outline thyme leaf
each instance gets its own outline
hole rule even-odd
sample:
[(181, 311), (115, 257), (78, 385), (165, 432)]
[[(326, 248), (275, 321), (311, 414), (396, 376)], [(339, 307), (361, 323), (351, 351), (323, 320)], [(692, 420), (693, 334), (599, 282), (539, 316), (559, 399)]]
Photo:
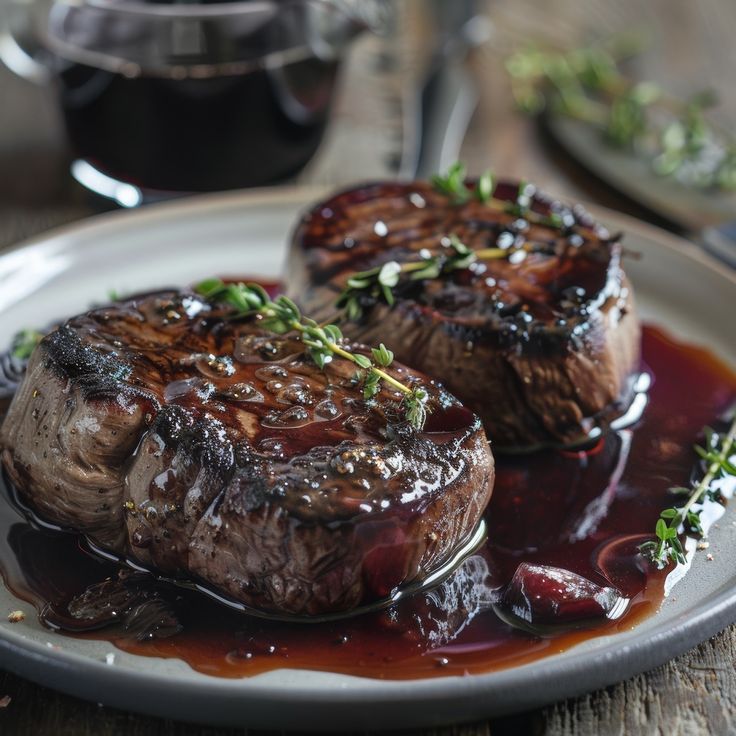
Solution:
[(458, 161), (450, 166), (445, 174), (434, 175), (431, 179), (431, 183), (435, 190), (445, 195), (452, 200), (454, 204), (465, 204), (472, 196), (471, 190), (465, 184), (466, 171), (465, 166), (462, 162)]
[(640, 546), (640, 551), (661, 569), (670, 563), (682, 563), (686, 561), (684, 550), (680, 538), (680, 534), (690, 534), (702, 539), (705, 533), (701, 522), (702, 504), (706, 501), (717, 501), (720, 496), (718, 488), (713, 485), (715, 480), (736, 474), (736, 466), (733, 459), (736, 454), (736, 414), (727, 432), (719, 433), (708, 427), (704, 429), (705, 439), (704, 446), (695, 445), (694, 450), (706, 464), (706, 471), (702, 478), (690, 488), (677, 487), (669, 490), (678, 495), (687, 495), (687, 499), (683, 505), (663, 510), (655, 526), (654, 537)]
[(15, 358), (21, 360), (28, 360), (37, 345), (43, 337), (43, 333), (37, 331), (32, 329), (23, 329), (14, 335), (11, 345), (11, 355)]
[[(299, 333), (310, 357), (321, 370), (336, 356), (351, 362), (359, 368), (358, 376), (362, 383), (363, 395), (366, 400), (375, 398), (384, 383), (402, 394), (400, 405), (406, 419), (416, 430), (421, 430), (426, 422), (428, 394), (421, 386), (404, 384), (385, 371), (393, 362), (394, 354), (382, 343), (371, 351), (372, 358), (350, 350), (339, 327), (334, 324), (321, 325), (311, 318), (302, 315), (297, 305), (289, 298), (282, 295), (272, 299), (259, 284), (227, 283), (212, 277), (201, 282), (193, 289), (209, 302), (225, 304), (233, 308), (235, 317), (244, 317), (260, 315), (263, 328), (281, 334), (292, 332)], [(390, 290), (391, 284), (395, 285), (393, 268), (385, 269), (386, 264), (375, 273), (379, 285)]]

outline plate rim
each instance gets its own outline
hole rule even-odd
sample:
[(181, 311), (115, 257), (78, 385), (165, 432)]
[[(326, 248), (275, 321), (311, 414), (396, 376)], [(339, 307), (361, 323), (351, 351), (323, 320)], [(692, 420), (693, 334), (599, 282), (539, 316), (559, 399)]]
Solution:
[(307, 205), (312, 199), (317, 199), (331, 188), (317, 185), (290, 185), (281, 187), (266, 187), (207, 193), (179, 197), (168, 201), (152, 203), (136, 208), (117, 209), (93, 214), (80, 219), (53, 227), (0, 248), (0, 262), (21, 250), (38, 248), (58, 240), (79, 235), (86, 237), (89, 233), (115, 231), (130, 221), (141, 223), (148, 221), (164, 220), (180, 211), (190, 215), (230, 208), (244, 200), (251, 206), (259, 204), (296, 203)]
[[(247, 201), (249, 205), (287, 203), (293, 203), (307, 206), (325, 194), (339, 190), (324, 185), (291, 185), (282, 187), (268, 187), (199, 194), (147, 205), (134, 209), (122, 209), (99, 213), (82, 219), (54, 227), (0, 249), (0, 262), (8, 254), (29, 248), (34, 248), (68, 236), (85, 235), (96, 230), (103, 232), (117, 229), (131, 219), (141, 223), (147, 220), (161, 220), (180, 211), (191, 215), (221, 209), (227, 209), (243, 201)], [(642, 231), (649, 238), (658, 240), (668, 248), (697, 261), (721, 278), (725, 278), (736, 285), (736, 269), (731, 269), (705, 251), (686, 236), (677, 234), (620, 211), (582, 199), (577, 202), (600, 222), (619, 221), (626, 223), (626, 232)], [(563, 202), (572, 198), (564, 196), (554, 197)]]
[[(713, 192), (683, 183), (671, 176), (658, 176), (654, 171), (650, 160), (641, 159), (633, 151), (606, 145), (596, 127), (563, 114), (547, 110), (538, 115), (538, 123), (587, 172), (664, 222), (692, 233), (697, 233), (709, 227), (718, 227), (729, 220), (728, 214), (736, 202), (736, 193), (726, 190)], [(653, 185), (658, 192), (653, 194), (651, 188), (629, 183), (638, 175)], [(684, 207), (678, 206), (678, 202), (686, 202)]]
[[(412, 680), (379, 680), (371, 678), (346, 678), (348, 685), (337, 690), (303, 683), (288, 686), (257, 678), (226, 679), (197, 673), (193, 676), (163, 675), (138, 668), (112, 666), (77, 652), (50, 649), (4, 627), (0, 629), (0, 649), (4, 666), (27, 678), (87, 699), (97, 680), (109, 692), (98, 693), (103, 702), (130, 710), (171, 717), (171, 709), (146, 700), (131, 706), (130, 691), (145, 689), (173, 697), (179, 707), (186, 700), (185, 710), (178, 715), (192, 721), (235, 725), (274, 726), (273, 716), (265, 720), (256, 716), (242, 720), (253, 704), (292, 707), (293, 713), (276, 724), (291, 723), (303, 730), (311, 725), (303, 720), (317, 708), (340, 706), (331, 716), (330, 730), (355, 726), (361, 706), (375, 727), (432, 726), (459, 720), (457, 713), (462, 711), (464, 719), (509, 713), (573, 696), (620, 681), (672, 659), (736, 620), (736, 586), (722, 588), (689, 609), (687, 617), (664, 630), (636, 634), (622, 646), (614, 633), (595, 652), (570, 650), (563, 661), (545, 657), (532, 663), (481, 674)], [(3, 250), (0, 259), (20, 250), (47, 246), (54, 241), (99, 233), (101, 237), (134, 224), (163, 223), (181, 210), (194, 217), (239, 206), (286, 203), (305, 207), (328, 188), (296, 186), (277, 189), (249, 190), (196, 196), (130, 211), (113, 211), (55, 228)], [(736, 271), (731, 271), (686, 239), (622, 213), (596, 205), (583, 204), (599, 220), (624, 224), (626, 231), (642, 235), (697, 261), (736, 288)], [(211, 705), (228, 700), (237, 701), (237, 707), (212, 719)], [(425, 711), (397, 718), (398, 708), (421, 703), (434, 705)], [(531, 697), (532, 685), (544, 684), (544, 695)], [(379, 714), (374, 709), (378, 704), (394, 706)], [(320, 719), (312, 728), (325, 731), (325, 722)], [(203, 702), (211, 706), (198, 715)]]

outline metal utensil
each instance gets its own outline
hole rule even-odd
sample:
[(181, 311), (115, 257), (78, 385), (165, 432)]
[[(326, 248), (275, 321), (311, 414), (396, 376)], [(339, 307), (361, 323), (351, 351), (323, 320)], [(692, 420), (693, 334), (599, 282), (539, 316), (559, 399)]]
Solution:
[(468, 52), (488, 39), (491, 23), (478, 9), (478, 0), (434, 0), (426, 4), (436, 30), (437, 41), (414, 104), (407, 107), (416, 111), (413, 123), (418, 133), (414, 146), (404, 152), (400, 174), (409, 178), (426, 178), (445, 169), (457, 159), (466, 132), (478, 100), (478, 92), (473, 79), (465, 64)]

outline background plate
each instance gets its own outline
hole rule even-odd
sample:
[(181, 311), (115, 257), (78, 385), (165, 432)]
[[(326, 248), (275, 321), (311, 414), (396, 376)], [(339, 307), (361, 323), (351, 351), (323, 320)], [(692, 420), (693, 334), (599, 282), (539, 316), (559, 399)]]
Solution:
[[(736, 552), (736, 503), (710, 537), (714, 563), (698, 554), (689, 573), (657, 614), (627, 632), (591, 639), (565, 652), (528, 665), (487, 674), (414, 681), (383, 681), (317, 672), (280, 670), (240, 680), (219, 679), (195, 672), (180, 660), (139, 657), (115, 650), (111, 665), (106, 662), (114, 647), (105, 642), (70, 639), (43, 629), (26, 605), (0, 586), (0, 665), (30, 679), (68, 693), (113, 706), (183, 720), (268, 728), (291, 728), (319, 730), (428, 726), (481, 718), (529, 708), (604, 686), (664, 662), (736, 620), (736, 570), (725, 562)], [(83, 310), (91, 302), (105, 300), (110, 289), (121, 292), (185, 284), (211, 274), (277, 276), (284, 261), (289, 230), (300, 210), (320, 195), (320, 191), (290, 190), (211, 196), (99, 217), (55, 232), (0, 256), (0, 345), (6, 345), (17, 328), (45, 324), (55, 318)], [(664, 326), (679, 337), (706, 346), (736, 366), (733, 314), (736, 303), (736, 278), (685, 241), (610, 211), (590, 209), (614, 230), (625, 230), (627, 247), (642, 257), (627, 259), (627, 270), (634, 284), (643, 318)], [(6, 613), (19, 608), (29, 614), (23, 623), (8, 624)]]
[(625, 149), (619, 149), (606, 143), (600, 129), (572, 118), (549, 113), (543, 116), (542, 123), (561, 146), (590, 172), (631, 199), (684, 230), (692, 232), (709, 227), (716, 227), (736, 219), (736, 193), (726, 191), (716, 192), (682, 184), (676, 178), (659, 176), (653, 171), (651, 158)]

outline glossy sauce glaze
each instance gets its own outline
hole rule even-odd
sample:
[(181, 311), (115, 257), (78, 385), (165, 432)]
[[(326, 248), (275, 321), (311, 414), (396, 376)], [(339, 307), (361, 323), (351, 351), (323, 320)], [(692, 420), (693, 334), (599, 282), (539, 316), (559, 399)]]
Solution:
[[(231, 307), (211, 305), (192, 293), (164, 291), (125, 299), (76, 316), (45, 336), (35, 351), (0, 430), (4, 467), (24, 500), (41, 518), (85, 535), (102, 549), (174, 579), (197, 580), (246, 608), (291, 617), (332, 615), (379, 603), (396, 589), (436, 574), (475, 531), (492, 493), (492, 454), (478, 418), (427, 378), (396, 362), (386, 368), (392, 377), (381, 385), (375, 401), (366, 401), (353, 361), (340, 357), (318, 366), (294, 334), (280, 336), (262, 329), (260, 318), (234, 319)], [(423, 432), (415, 432), (402, 420), (399, 393), (411, 381), (422, 381), (433, 418)]]
[[(389, 335), (396, 359), (430, 375), (479, 415), (495, 448), (511, 451), (543, 447), (566, 447), (585, 441), (594, 426), (612, 420), (631, 401), (632, 379), (640, 364), (640, 331), (633, 291), (621, 264), (622, 248), (620, 236), (609, 233), (579, 206), (569, 207), (524, 182), (498, 181), (491, 202), (468, 193), (459, 201), (426, 182), (365, 184), (336, 194), (306, 210), (292, 236), (285, 287), (289, 296), (317, 321), (333, 320), (336, 299), (352, 316), (341, 324), (347, 338), (366, 344), (376, 344)], [(442, 277), (397, 276), (389, 306), (385, 294), (371, 283), (372, 273), (395, 260), (405, 270), (428, 264)], [(475, 260), (462, 269), (452, 266), (453, 235)]]
[[(283, 667), (330, 671), (378, 678), (401, 679), (481, 672), (522, 664), (565, 649), (587, 638), (627, 629), (656, 610), (662, 599), (667, 571), (659, 571), (639, 555), (636, 546), (650, 535), (661, 509), (673, 503), (667, 488), (687, 483), (693, 470), (692, 446), (701, 429), (729, 407), (736, 395), (736, 375), (709, 353), (675, 341), (654, 327), (644, 329), (643, 360), (654, 378), (646, 414), (636, 427), (609, 434), (588, 452), (544, 451), (531, 456), (497, 458), (497, 481), (487, 514), (488, 541), (439, 587), (407, 599), (382, 612), (321, 624), (288, 624), (248, 617), (227, 609), (196, 592), (163, 584), (95, 557), (77, 535), (37, 528), (9, 503), (0, 503), (0, 562), (6, 585), (19, 597), (36, 605), (45, 624), (73, 636), (107, 640), (126, 651), (142, 655), (181, 658), (199, 672), (233, 678)], [(558, 605), (560, 580), (537, 575), (526, 580), (542, 594), (532, 613), (531, 632), (519, 628), (517, 601), (507, 585), (521, 564), (561, 567), (571, 578), (580, 574), (591, 596)], [(599, 592), (618, 590), (610, 619), (601, 616)]]

